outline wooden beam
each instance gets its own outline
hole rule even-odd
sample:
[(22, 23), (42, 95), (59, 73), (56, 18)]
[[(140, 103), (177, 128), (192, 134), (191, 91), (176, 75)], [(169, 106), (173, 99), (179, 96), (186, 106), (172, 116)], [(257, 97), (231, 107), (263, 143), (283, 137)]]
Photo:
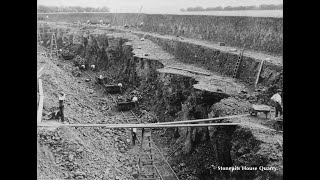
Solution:
[(211, 76), (211, 74), (203, 72), (193, 70), (176, 67), (170, 66), (165, 66), (165, 68), (169, 68), (181, 70), (187, 71), (192, 73), (201, 74), (208, 76)]
[(213, 118), (203, 119), (189, 120), (179, 121), (169, 122), (155, 123), (155, 124), (160, 125), (169, 124), (167, 125), (172, 124), (170, 125), (175, 124), (179, 124), (192, 123), (196, 123), (210, 121), (220, 120), (227, 119), (236, 118), (250, 116), (250, 114), (245, 114), (241, 115), (237, 115), (229, 116), (221, 117)]
[(255, 87), (257, 85), (260, 75), (264, 61), (265, 60), (261, 60), (260, 66), (258, 72), (255, 83)]
[(39, 93), (40, 97), (38, 109), (37, 116), (37, 123), (40, 124), (41, 122), (42, 117), (43, 103), (44, 96), (43, 95), (42, 81), (43, 80), (39, 79)]
[(58, 127), (62, 126), (73, 127), (96, 127), (115, 128), (165, 128), (184, 127), (197, 127), (216, 126), (223, 126), (225, 125), (230, 126), (235, 125), (239, 125), (242, 123), (218, 123), (198, 124), (163, 124), (157, 125), (158, 123), (138, 124), (64, 124), (57, 122), (53, 124), (49, 124), (43, 123), (38, 124), (38, 127)]

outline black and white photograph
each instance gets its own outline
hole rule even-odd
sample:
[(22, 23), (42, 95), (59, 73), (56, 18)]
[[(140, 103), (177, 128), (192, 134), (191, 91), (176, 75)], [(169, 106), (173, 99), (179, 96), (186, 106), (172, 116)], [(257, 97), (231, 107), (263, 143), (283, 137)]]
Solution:
[(283, 80), (283, 0), (37, 0), (36, 16), (37, 20), (37, 88), (37, 137), (36, 176), (38, 180), (230, 180), (283, 180), (283, 134), (286, 130), (283, 124)]

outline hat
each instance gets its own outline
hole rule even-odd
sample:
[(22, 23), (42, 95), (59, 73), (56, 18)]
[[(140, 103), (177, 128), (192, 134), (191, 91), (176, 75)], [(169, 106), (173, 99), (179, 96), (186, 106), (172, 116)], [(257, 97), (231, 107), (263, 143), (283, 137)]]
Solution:
[(138, 99), (135, 95), (132, 99), (133, 103), (134, 102), (138, 101)]
[(103, 78), (101, 74), (99, 77), (101, 80)]
[(277, 92), (282, 92), (282, 90), (281, 89), (277, 89)]
[(122, 87), (122, 83), (119, 83), (118, 86)]

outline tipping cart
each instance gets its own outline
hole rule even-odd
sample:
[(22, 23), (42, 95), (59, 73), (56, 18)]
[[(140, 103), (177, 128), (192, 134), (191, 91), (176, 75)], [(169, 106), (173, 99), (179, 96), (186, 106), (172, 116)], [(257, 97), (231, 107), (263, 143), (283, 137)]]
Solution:
[(103, 86), (106, 91), (107, 92), (111, 94), (121, 93), (121, 86), (115, 85), (106, 85), (104, 84)]
[(126, 111), (130, 110), (134, 108), (136, 104), (137, 103), (131, 100), (129, 100), (125, 99), (127, 100), (118, 99), (117, 102), (117, 107), (119, 111)]
[(268, 118), (268, 114), (270, 114), (270, 119), (271, 117), (270, 111), (271, 113), (273, 110), (270, 106), (266, 105), (259, 105), (253, 104), (251, 108), (249, 110), (250, 115), (253, 116), (257, 116), (258, 113), (261, 112), (265, 114), (266, 116), (266, 118)]

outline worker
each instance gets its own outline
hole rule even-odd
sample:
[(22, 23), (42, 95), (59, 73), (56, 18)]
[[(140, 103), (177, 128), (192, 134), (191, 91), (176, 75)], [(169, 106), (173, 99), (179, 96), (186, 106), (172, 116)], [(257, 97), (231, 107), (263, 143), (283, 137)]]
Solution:
[(122, 91), (122, 83), (118, 83), (118, 85), (120, 88), (120, 94)]
[(137, 102), (138, 100), (138, 99), (135, 95), (132, 99), (133, 102)]
[(50, 17), (46, 16), (47, 19)]
[(94, 71), (95, 71), (95, 65), (91, 65), (91, 70)]
[(103, 20), (100, 20), (100, 24), (103, 24)]
[(63, 103), (65, 99), (65, 95), (62, 91), (59, 96), (59, 110), (61, 111), (59, 111), (61, 119), (61, 122), (64, 123), (65, 123), (64, 116), (64, 111), (63, 113), (64, 107)]
[(134, 102), (134, 107), (137, 108), (137, 105), (138, 99), (135, 95), (132, 99), (132, 102)]
[(142, 27), (144, 23), (142, 21), (139, 25), (139, 27)]
[(276, 111), (275, 112), (275, 118), (277, 118), (279, 113), (280, 113), (280, 117), (283, 113), (282, 106), (282, 100), (281, 96), (282, 92), (281, 89), (278, 89), (276, 94), (274, 94), (271, 98), (272, 101), (274, 102)]
[(97, 84), (98, 83), (99, 84), (103, 84), (103, 76), (101, 74), (98, 78)]
[(85, 65), (81, 65), (80, 68), (80, 69), (85, 70)]
[(136, 128), (132, 128), (132, 143), (134, 147), (135, 143), (135, 142), (137, 138), (137, 129)]
[(87, 24), (91, 23), (90, 22), (90, 20), (87, 20)]

